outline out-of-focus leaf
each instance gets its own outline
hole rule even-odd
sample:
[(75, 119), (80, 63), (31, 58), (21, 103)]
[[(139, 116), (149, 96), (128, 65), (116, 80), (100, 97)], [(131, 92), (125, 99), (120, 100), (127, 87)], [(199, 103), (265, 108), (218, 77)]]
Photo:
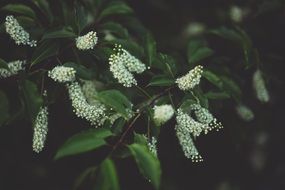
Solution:
[(45, 41), (39, 46), (37, 48), (33, 54), (31, 60), (31, 66), (32, 66), (41, 62), (48, 58), (57, 54), (58, 52), (59, 47), (57, 43)]
[(144, 45), (145, 52), (147, 61), (147, 63), (150, 67), (152, 65), (154, 58), (156, 55), (156, 43), (152, 35), (148, 32), (147, 32), (145, 36)]
[(80, 78), (88, 80), (92, 79), (93, 75), (94, 77), (92, 70), (88, 69), (82, 65), (71, 62), (68, 62), (64, 64), (64, 66), (71, 67), (75, 69), (76, 71), (76, 75)]
[(134, 133), (134, 143), (143, 145), (147, 145), (147, 139), (144, 135), (136, 133)]
[(9, 4), (5, 6), (0, 9), (6, 11), (13, 13), (19, 14), (35, 19), (36, 17), (36, 15), (34, 11), (29, 7), (25, 5), (21, 4)]
[(112, 135), (111, 131), (103, 128), (99, 129), (91, 129), (75, 135), (71, 137), (60, 147), (55, 156), (55, 160), (66, 156), (74, 155), (90, 151), (100, 147), (106, 144), (106, 141), (103, 139)]
[(157, 68), (161, 70), (167, 75), (170, 77), (175, 78), (175, 76), (177, 73), (176, 60), (172, 57), (168, 55), (160, 53), (156, 56), (156, 59), (152, 66), (152, 67)]
[(155, 189), (159, 189), (161, 176), (161, 172), (160, 163), (157, 157), (151, 153), (145, 145), (137, 144), (136, 143), (128, 146), (131, 152), (134, 157), (137, 164), (142, 175), (151, 183), (152, 183), (155, 188)]
[(49, 2), (48, 4), (47, 0), (33, 0), (33, 1), (38, 8), (44, 13), (49, 21), (50, 22), (54, 21), (53, 20), (53, 16), (52, 13), (50, 9)]
[(48, 39), (63, 38), (75, 38), (76, 36), (74, 32), (73, 32), (71, 28), (66, 27), (59, 30), (51, 31), (46, 32), (43, 36), (42, 39), (43, 40)]
[(221, 89), (223, 88), (223, 83), (220, 78), (219, 76), (208, 70), (204, 70), (202, 74), (203, 78), (204, 77), (210, 82), (216, 86)]
[(214, 34), (220, 37), (234, 42), (238, 44), (241, 44), (243, 40), (242, 41), (242, 36), (235, 30), (224, 27), (222, 27), (208, 31), (212, 34)]
[(9, 112), (9, 102), (7, 97), (5, 93), (1, 91), (0, 92), (0, 126), (4, 124), (8, 119), (10, 115)]
[(128, 114), (128, 110), (130, 110), (132, 106), (131, 102), (128, 100), (126, 96), (119, 91), (117, 90), (105, 90), (107, 91), (102, 91), (99, 93), (98, 94), (98, 99), (103, 103), (109, 106), (119, 113), (123, 115), (126, 118), (128, 118), (129, 112)]
[(230, 78), (225, 76), (222, 76), (220, 77), (223, 83), (223, 90), (224, 90), (232, 96), (236, 101), (240, 101), (241, 95), (242, 93), (240, 88), (236, 82)]
[(75, 21), (78, 31), (79, 34), (87, 25), (87, 16), (88, 18), (87, 14), (86, 9), (81, 5), (77, 3), (76, 2), (75, 9)]
[(230, 95), (228, 93), (224, 92), (215, 92), (209, 91), (211, 92), (208, 92), (204, 95), (209, 99), (225, 99), (230, 98)]
[(92, 176), (95, 172), (97, 168), (98, 167), (90, 167), (86, 169), (76, 178), (73, 188), (73, 190), (75, 190), (79, 189), (79, 188), (86, 179), (88, 176)]
[(107, 158), (101, 163), (101, 164), (99, 168), (98, 178), (97, 178), (95, 186), (95, 190), (119, 190), (120, 188), (118, 175), (116, 170), (114, 162), (111, 159)]
[(9, 68), (7, 64), (8, 64), (6, 61), (0, 58), (0, 68), (3, 68), (9, 70)]
[(106, 8), (102, 11), (98, 18), (98, 19), (102, 19), (111, 15), (125, 15), (133, 13), (133, 11), (128, 5), (123, 2), (119, 1), (116, 1), (109, 3)]
[(26, 108), (29, 115), (32, 121), (34, 121), (43, 103), (43, 101), (42, 97), (39, 92), (37, 86), (34, 82), (28, 80), (24, 80), (22, 86), (22, 91), (24, 96)]
[(201, 61), (206, 58), (210, 56), (215, 52), (207, 46), (206, 42), (202, 40), (198, 39), (193, 39), (189, 41), (187, 50), (188, 62), (192, 65)]
[(102, 30), (108, 31), (116, 35), (121, 38), (125, 38), (124, 39), (128, 38), (129, 34), (128, 35), (128, 30), (121, 25), (121, 24), (113, 22), (109, 22), (105, 23), (101, 26)]
[(148, 85), (149, 86), (170, 86), (174, 84), (175, 82), (176, 81), (172, 78), (164, 75), (157, 75), (159, 76), (155, 76), (153, 77)]
[(118, 135), (119, 134), (121, 133), (126, 122), (127, 121), (123, 118), (122, 117), (118, 118), (115, 122), (112, 127), (112, 131), (113, 133)]

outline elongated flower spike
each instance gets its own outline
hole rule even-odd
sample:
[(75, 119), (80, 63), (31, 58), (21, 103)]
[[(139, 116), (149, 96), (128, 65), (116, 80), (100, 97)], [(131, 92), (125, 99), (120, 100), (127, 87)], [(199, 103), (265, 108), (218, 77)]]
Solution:
[(202, 75), (203, 71), (203, 66), (199, 65), (194, 68), (195, 69), (190, 70), (187, 74), (177, 79), (176, 78), (176, 82), (179, 88), (180, 89), (184, 91), (190, 90), (194, 88), (194, 87), (200, 83), (200, 79)]
[(153, 111), (154, 109), (154, 114), (153, 118), (156, 125), (159, 126), (163, 125), (165, 123), (169, 120), (171, 119), (174, 114), (174, 110), (172, 106), (167, 104), (163, 105), (157, 106), (154, 106)]
[(47, 107), (42, 107), (39, 112), (36, 118), (34, 126), (33, 143), (33, 150), (37, 153), (41, 152), (44, 147), (46, 139), (46, 138), (48, 131), (48, 111)]
[(48, 72), (48, 76), (54, 80), (55, 81), (60, 83), (73, 82), (75, 80), (75, 76), (76, 72), (74, 68), (62, 66), (57, 66), (52, 69), (52, 70)]
[(265, 83), (264, 79), (262, 75), (262, 72), (260, 70), (256, 70), (254, 74), (253, 75), (253, 87), (254, 89), (258, 100), (260, 100), (260, 101), (265, 103), (269, 101), (270, 99), (270, 97), (267, 89)]
[(26, 45), (30, 45), (28, 46), (33, 47), (37, 46), (37, 41), (33, 40), (30, 40), (30, 36), (29, 33), (24, 30), (24, 29), (18, 22), (14, 17), (15, 16), (8, 15), (10, 16), (6, 16), (5, 25), (5, 27), (6, 31), (15, 42), (18, 45), (22, 45), (20, 44)]
[(96, 35), (96, 32), (92, 31), (91, 31), (86, 34), (82, 36), (77, 37), (76, 40), (76, 47), (80, 50), (86, 50), (93, 49), (96, 44), (97, 44), (98, 38)]
[(157, 155), (157, 139), (155, 137), (151, 137), (151, 139), (149, 140), (147, 145), (151, 153), (153, 153), (156, 157)]
[(10, 70), (8, 70), (4, 68), (0, 68), (0, 78), (5, 78), (18, 74), (19, 71), (24, 70), (24, 67), (23, 67), (26, 62), (27, 61), (25, 61), (15, 60), (17, 61), (9, 62), (7, 65), (9, 69)]

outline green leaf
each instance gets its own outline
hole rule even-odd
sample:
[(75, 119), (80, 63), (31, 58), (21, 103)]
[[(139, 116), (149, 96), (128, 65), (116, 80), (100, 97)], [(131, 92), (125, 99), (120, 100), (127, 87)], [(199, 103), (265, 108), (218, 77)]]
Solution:
[(79, 189), (79, 188), (83, 183), (86, 179), (87, 177), (92, 176), (95, 172), (97, 168), (98, 167), (90, 167), (86, 169), (76, 178), (76, 179), (74, 183), (73, 190)]
[(92, 71), (92, 70), (89, 69), (82, 65), (71, 62), (66, 62), (68, 63), (64, 63), (64, 66), (71, 67), (75, 69), (76, 71), (76, 75), (80, 78), (88, 80), (92, 79), (92, 78), (94, 75)]
[(24, 97), (26, 108), (29, 115), (32, 121), (34, 121), (39, 111), (41, 106), (43, 105), (43, 101), (42, 97), (39, 92), (37, 86), (34, 82), (28, 80), (24, 80), (22, 84), (22, 90)]
[(238, 44), (241, 44), (243, 40), (242, 41), (242, 36), (235, 30), (224, 27), (222, 27), (208, 31), (212, 34), (216, 35), (220, 37), (234, 42)]
[(4, 60), (0, 58), (0, 68), (4, 68), (5, 69), (10, 70), (8, 66), (8, 63)]
[(49, 39), (64, 38), (75, 38), (76, 36), (74, 32), (73, 32), (71, 28), (67, 27), (66, 27), (64, 28), (63, 28), (59, 30), (51, 31), (47, 32), (43, 35), (42, 40)]
[(124, 38), (125, 39), (129, 37), (128, 30), (121, 25), (121, 24), (113, 22), (109, 22), (105, 23), (101, 26), (102, 30), (108, 31), (116, 35), (121, 38)]
[(114, 1), (114, 2), (109, 3), (106, 8), (102, 11), (98, 18), (98, 20), (99, 20), (112, 15), (125, 15), (133, 13), (133, 11), (128, 5), (123, 2), (118, 1)]
[(128, 118), (128, 109), (130, 110), (132, 106), (131, 102), (128, 100), (126, 96), (119, 91), (117, 90), (105, 90), (107, 91), (102, 91), (99, 93), (98, 94), (98, 99), (103, 103), (109, 106), (119, 113), (120, 113), (126, 118)]
[(134, 143), (143, 145), (147, 145), (148, 141), (147, 143), (147, 139), (144, 135), (140, 134), (134, 132)]
[(159, 53), (156, 57), (156, 59), (152, 66), (155, 68), (157, 68), (163, 71), (166, 75), (170, 77), (175, 78), (176, 73), (177, 75), (176, 61), (173, 57), (165, 54)]
[(225, 99), (230, 98), (230, 95), (228, 93), (224, 92), (217, 92), (209, 91), (211, 92), (206, 92), (208, 93), (204, 94), (208, 99)]
[(115, 166), (114, 162), (111, 159), (107, 158), (101, 164), (99, 169), (99, 173), (98, 178), (96, 181), (95, 190), (119, 190), (120, 188), (118, 176)]
[(111, 131), (103, 128), (99, 129), (93, 129), (82, 132), (75, 135), (71, 137), (60, 147), (55, 156), (56, 160), (63, 157), (68, 156), (74, 155), (90, 151), (100, 147), (106, 144), (106, 141), (103, 139), (112, 135)]
[(210, 56), (213, 55), (214, 51), (208, 47), (207, 46), (206, 42), (202, 40), (198, 39), (193, 39), (188, 43), (187, 54), (188, 58), (188, 62), (193, 65), (193, 64), (197, 63)]
[(240, 88), (237, 83), (230, 78), (225, 76), (222, 76), (220, 77), (223, 83), (223, 89), (232, 96), (235, 100), (239, 102), (241, 98), (242, 93)]
[(5, 6), (0, 9), (6, 11), (13, 13), (19, 14), (35, 19), (36, 17), (36, 15), (34, 11), (29, 7), (25, 5), (21, 4), (9, 4)]
[(156, 43), (152, 35), (148, 32), (145, 37), (144, 44), (146, 57), (147, 59), (147, 63), (150, 67), (152, 65), (154, 57), (156, 56)]
[(148, 180), (152, 183), (155, 188), (155, 189), (159, 189), (161, 177), (161, 172), (160, 163), (157, 157), (150, 152), (147, 147), (148, 146), (137, 144), (133, 144), (128, 146), (131, 152), (134, 157), (137, 164), (142, 175)]
[(176, 81), (172, 78), (164, 75), (157, 75), (159, 76), (155, 76), (153, 77), (148, 85), (149, 86), (170, 86), (174, 84), (175, 82)]
[(4, 124), (9, 118), (10, 117), (9, 110), (9, 102), (7, 97), (5, 93), (1, 91), (0, 92), (0, 126)]
[(79, 34), (85, 27), (86, 27), (88, 23), (87, 20), (88, 16), (86, 11), (84, 10), (86, 10), (83, 6), (78, 3), (76, 3), (75, 8), (75, 21), (77, 28)]
[(204, 77), (210, 82), (216, 86), (221, 89), (223, 89), (223, 83), (219, 76), (208, 70), (204, 70), (202, 74), (203, 78)]
[(46, 41), (41, 44), (37, 48), (34, 52), (31, 59), (31, 66), (32, 66), (43, 61), (48, 58), (57, 54), (59, 49), (59, 47), (57, 43), (53, 42)]
[(48, 4), (47, 0), (33, 0), (34, 4), (44, 13), (50, 23), (53, 21), (53, 17), (52, 13), (50, 9), (49, 2)]

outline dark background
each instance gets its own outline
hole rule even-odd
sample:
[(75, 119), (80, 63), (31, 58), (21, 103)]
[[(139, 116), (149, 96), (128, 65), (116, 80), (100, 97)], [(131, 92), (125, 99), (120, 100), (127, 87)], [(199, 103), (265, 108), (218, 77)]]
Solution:
[[(198, 140), (197, 145), (205, 161), (198, 164), (194, 164), (184, 157), (174, 133), (175, 120), (164, 126), (160, 136), (158, 154), (161, 161), (163, 173), (162, 184), (162, 189), (169, 190), (186, 190), (190, 189), (201, 190), (250, 190), (285, 190), (285, 128), (284, 121), (285, 95), (284, 91), (285, 15), (284, 1), (276, 1), (278, 5), (260, 15), (255, 14), (263, 3), (274, 1), (250, 0), (246, 1), (212, 0), (129, 0), (130, 5), (135, 9), (136, 15), (146, 27), (154, 34), (160, 51), (169, 52), (175, 51), (180, 52), (185, 51), (186, 39), (184, 31), (188, 24), (193, 21), (198, 21), (204, 23), (209, 27), (213, 27), (230, 24), (228, 20), (219, 15), (233, 5), (249, 7), (252, 11), (242, 25), (250, 36), (255, 47), (259, 49), (266, 74), (268, 78), (268, 87), (271, 97), (269, 104), (259, 103), (254, 97), (248, 72), (241, 73), (244, 81), (249, 84), (243, 89), (245, 93), (244, 100), (253, 110), (256, 118), (250, 122), (245, 122), (239, 119), (234, 110), (235, 103), (227, 99), (215, 115), (223, 122), (224, 128), (220, 133), (212, 133)], [(46, 150), (39, 154), (33, 153), (31, 148), (32, 130), (29, 123), (19, 122), (0, 128), (0, 189), (6, 190), (23, 189), (59, 190), (72, 189), (75, 179), (81, 171), (88, 166), (95, 165), (108, 153), (108, 149), (102, 149), (96, 152), (57, 161), (53, 161), (53, 157), (57, 149), (64, 141), (68, 137), (78, 131), (77, 124), (82, 121), (70, 117), (68, 104), (64, 100), (66, 94), (62, 96), (63, 105), (53, 105), (50, 109), (50, 127)], [(135, 163), (130, 159), (116, 160), (116, 165), (118, 169), (122, 190), (137, 189), (147, 190), (153, 188), (138, 173)], [(220, 43), (217, 45), (213, 39), (211, 45), (227, 53), (227, 44)], [(10, 52), (1, 47), (1, 55)], [(11, 90), (17, 84), (10, 81)], [(0, 81), (1, 88), (5, 82)], [(269, 55), (273, 55), (274, 59)]]

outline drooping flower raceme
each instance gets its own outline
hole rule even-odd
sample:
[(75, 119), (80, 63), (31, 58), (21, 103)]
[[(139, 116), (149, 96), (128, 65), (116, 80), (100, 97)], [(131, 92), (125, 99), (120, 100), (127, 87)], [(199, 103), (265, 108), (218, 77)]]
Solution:
[(84, 80), (82, 86), (81, 85), (82, 91), (83, 93), (86, 98), (87, 102), (92, 105), (96, 105), (99, 101), (96, 98), (96, 94), (98, 93), (96, 89), (96, 87), (94, 81), (92, 81)]
[(155, 124), (159, 126), (164, 124), (165, 123), (170, 119), (171, 119), (174, 114), (174, 110), (172, 106), (167, 104), (166, 105), (154, 106), (153, 111), (154, 109), (154, 115), (153, 117)]
[(111, 55), (109, 59), (110, 69), (110, 70), (113, 74), (114, 78), (116, 78), (117, 79), (119, 83), (126, 87), (130, 87), (134, 85), (137, 85), (137, 82), (132, 73), (142, 73), (146, 68), (144, 64), (139, 60), (133, 56), (127, 51), (121, 48), (120, 44), (119, 46), (115, 46), (114, 50), (116, 53)]
[(29, 33), (24, 30), (24, 29), (18, 22), (14, 17), (15, 16), (8, 15), (10, 16), (6, 16), (5, 27), (6, 31), (15, 42), (18, 45), (22, 44), (24, 45), (28, 45), (32, 47), (34, 47), (37, 45), (37, 41), (33, 40), (30, 40), (30, 36)]
[(263, 78), (262, 73), (260, 70), (256, 70), (254, 74), (253, 75), (253, 86), (258, 100), (260, 100), (262, 102), (268, 102), (270, 98), (268, 91), (266, 87), (265, 82)]
[(178, 85), (179, 89), (183, 90), (184, 91), (193, 89), (194, 87), (200, 83), (200, 79), (203, 71), (203, 66), (199, 65), (194, 68), (195, 69), (190, 70), (187, 74), (175, 80)]
[(88, 103), (82, 91), (81, 87), (78, 82), (73, 82), (66, 85), (68, 90), (69, 96), (72, 103), (73, 110), (76, 115), (81, 118), (85, 119), (91, 123), (91, 125), (98, 126), (102, 125), (104, 122), (106, 118), (105, 113), (106, 107), (102, 104), (98, 102), (97, 104), (91, 105)]
[(245, 121), (250, 121), (254, 119), (254, 114), (251, 109), (248, 106), (241, 104), (237, 106), (236, 109), (237, 113), (239, 116), (239, 117)]
[(10, 70), (8, 70), (4, 68), (0, 68), (0, 78), (6, 78), (11, 76), (14, 75), (18, 74), (19, 71), (24, 70), (24, 69), (23, 65), (27, 62), (23, 61), (18, 60), (11, 62), (7, 64), (7, 65), (9, 69)]
[(92, 31), (91, 31), (86, 34), (82, 36), (77, 37), (76, 40), (76, 47), (80, 50), (86, 50), (93, 49), (96, 44), (97, 44), (98, 38), (96, 35), (96, 32)]
[(42, 107), (36, 117), (34, 126), (33, 143), (33, 151), (37, 152), (37, 153), (41, 152), (44, 147), (48, 130), (48, 111), (47, 107)]
[(62, 83), (69, 82), (71, 82), (75, 80), (75, 76), (76, 72), (74, 68), (62, 66), (57, 66), (52, 69), (52, 70), (48, 72), (48, 76), (54, 80), (54, 81)]

